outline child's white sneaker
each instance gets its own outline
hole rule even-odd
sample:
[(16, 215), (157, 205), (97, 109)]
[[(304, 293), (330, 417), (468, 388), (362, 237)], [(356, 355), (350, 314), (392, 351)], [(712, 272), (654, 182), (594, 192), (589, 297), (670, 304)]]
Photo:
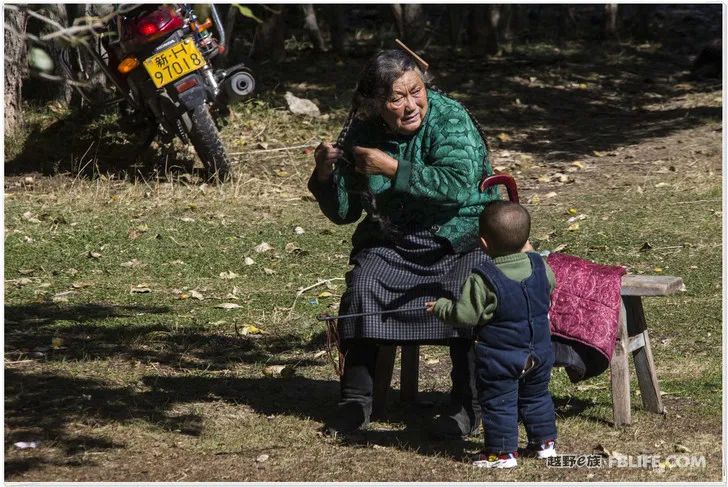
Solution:
[(546, 440), (538, 444), (529, 445), (528, 450), (534, 454), (540, 459), (544, 459), (556, 456), (555, 445), (555, 440)]
[(479, 468), (499, 468), (497, 469), (513, 468), (517, 466), (517, 460), (518, 454), (514, 452), (515, 453), (492, 454), (480, 454), (478, 460), (474, 461), (472, 465)]

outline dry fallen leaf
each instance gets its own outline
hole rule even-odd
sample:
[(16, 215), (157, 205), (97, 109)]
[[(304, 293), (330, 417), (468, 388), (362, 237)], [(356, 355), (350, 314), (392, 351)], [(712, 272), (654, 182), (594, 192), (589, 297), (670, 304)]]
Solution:
[(98, 259), (102, 257), (102, 255), (98, 252), (93, 251), (89, 251), (88, 256), (90, 258)]
[(233, 309), (240, 308), (241, 306), (235, 303), (222, 303), (217, 305), (214, 307), (228, 310)]
[(152, 292), (150, 288), (145, 286), (146, 285), (143, 284), (136, 286), (131, 289), (131, 293), (134, 294), (150, 293)]
[(143, 266), (144, 264), (134, 258), (130, 261), (126, 262), (120, 264), (120, 266), (130, 268), (134, 268)]
[(569, 231), (575, 231), (579, 229), (580, 227), (579, 223), (574, 223), (570, 225), (569, 226), (567, 229)]
[(263, 330), (254, 325), (246, 325), (242, 327), (241, 332), (242, 335), (259, 335), (265, 333)]
[(573, 166), (579, 169), (583, 169), (584, 165), (579, 161), (574, 161), (573, 163), (572, 161), (572, 166)]
[(576, 216), (568, 218), (567, 222), (571, 224), (572, 223), (583, 220), (587, 218), (587, 215), (583, 214), (581, 214)]
[(298, 226), (297, 225), (294, 229), (294, 233), (298, 235), (301, 235), (305, 233), (305, 231), (302, 227)]
[(191, 290), (188, 295), (192, 298), (199, 300), (204, 300), (204, 296), (199, 292), (195, 290)]
[(239, 275), (231, 271), (225, 271), (227, 272), (222, 272), (219, 274), (219, 278), (228, 280), (237, 278)]
[(576, 209), (574, 208), (570, 208), (567, 210), (568, 214), (572, 215), (576, 215), (578, 213)]
[(263, 270), (266, 275), (270, 275), (275, 274), (276, 271), (272, 269), (268, 268), (264, 268)]
[(553, 198), (559, 195), (555, 192), (550, 192), (543, 196), (548, 199)]
[(86, 282), (74, 282), (73, 284), (72, 282), (72, 287), (77, 289), (89, 287), (93, 284)]
[(26, 211), (22, 216), (23, 219), (29, 222), (34, 223), (40, 223), (40, 220), (36, 217), (29, 211)]
[(269, 251), (273, 249), (272, 245), (271, 247), (267, 242), (262, 242), (262, 243), (255, 247), (255, 251), (259, 253), (261, 253)]
[(567, 175), (560, 173), (558, 173), (553, 176), (556, 178), (558, 178), (559, 181), (563, 183), (567, 183), (573, 180)]
[(331, 292), (327, 291), (323, 291), (317, 296), (320, 298), (327, 298), (333, 296), (333, 295)]
[(512, 139), (511, 138), (508, 134), (504, 133), (501, 133), (496, 136), (496, 137), (499, 141), (505, 143), (510, 141)]
[(328, 353), (324, 350), (323, 350), (314, 354), (313, 358), (316, 359), (318, 359), (326, 355)]
[(669, 183), (661, 182), (656, 184), (655, 183), (655, 188), (669, 187), (670, 185)]
[(555, 249), (554, 247), (553, 252), (560, 252), (567, 248), (568, 245), (566, 244), (559, 244)]
[(261, 454), (256, 458), (256, 462), (259, 463), (261, 463), (266, 461), (269, 459), (269, 455), (265, 454)]
[(256, 262), (251, 258), (249, 257), (245, 257), (244, 262), (245, 265), (248, 266), (252, 265)]
[(51, 348), (56, 349), (57, 349), (61, 348), (63, 344), (63, 340), (61, 338), (55, 337), (51, 339)]
[(297, 244), (290, 242), (292, 243), (287, 243), (285, 246), (285, 251), (289, 253), (293, 253), (299, 251), (301, 251), (301, 248), (296, 245)]
[(295, 374), (295, 370), (292, 366), (288, 365), (271, 365), (273, 366), (268, 366), (263, 369), (263, 374), (268, 377), (272, 377), (277, 378), (282, 377), (284, 378), (293, 376)]

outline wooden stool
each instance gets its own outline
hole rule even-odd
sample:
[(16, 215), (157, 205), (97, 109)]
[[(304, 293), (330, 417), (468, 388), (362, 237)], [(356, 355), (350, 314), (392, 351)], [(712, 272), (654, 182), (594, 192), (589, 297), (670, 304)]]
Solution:
[[(632, 354), (644, 408), (649, 411), (660, 414), (664, 412), (642, 304), (642, 296), (667, 296), (686, 289), (681, 278), (669, 276), (639, 275), (624, 275), (622, 279), (622, 306), (619, 321), (618, 339), (610, 366), (613, 409), (615, 427), (631, 423), (631, 397), (628, 360), (628, 352)], [(390, 387), (395, 358), (396, 346), (380, 346), (377, 364), (374, 391), (373, 415), (380, 418), (385, 416), (387, 396)], [(402, 345), (400, 384), (400, 399), (404, 402), (415, 402), (418, 391), (419, 357), (419, 344)]]
[(642, 296), (661, 296), (670, 295), (686, 289), (680, 277), (645, 275), (625, 275), (622, 279), (621, 293), (622, 297), (618, 339), (610, 366), (613, 409), (615, 427), (631, 423), (631, 396), (628, 361), (628, 352), (632, 354), (644, 408), (649, 411), (660, 414), (664, 413), (659, 386), (642, 304)]

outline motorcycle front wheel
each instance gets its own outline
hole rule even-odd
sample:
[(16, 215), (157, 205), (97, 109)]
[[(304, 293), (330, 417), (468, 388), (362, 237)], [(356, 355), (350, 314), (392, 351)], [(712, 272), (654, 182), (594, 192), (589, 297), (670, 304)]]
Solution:
[(230, 163), (229, 158), (223, 145), (217, 128), (206, 104), (201, 104), (188, 113), (190, 120), (189, 138), (204, 166), (206, 178), (211, 181), (226, 181), (230, 176)]

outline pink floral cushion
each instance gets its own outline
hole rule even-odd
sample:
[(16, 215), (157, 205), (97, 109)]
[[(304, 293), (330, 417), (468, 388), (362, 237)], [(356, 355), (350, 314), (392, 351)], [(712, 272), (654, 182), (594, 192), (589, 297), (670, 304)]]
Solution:
[(624, 267), (597, 264), (581, 258), (559, 253), (552, 253), (546, 258), (556, 277), (556, 287), (552, 294), (550, 312), (550, 325), (552, 334), (582, 343), (597, 350), (610, 362), (613, 353), (618, 333), (618, 323), (621, 304), (621, 276), (627, 272)]

